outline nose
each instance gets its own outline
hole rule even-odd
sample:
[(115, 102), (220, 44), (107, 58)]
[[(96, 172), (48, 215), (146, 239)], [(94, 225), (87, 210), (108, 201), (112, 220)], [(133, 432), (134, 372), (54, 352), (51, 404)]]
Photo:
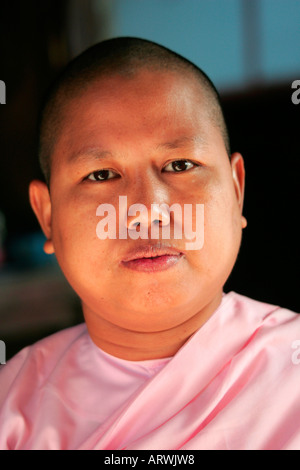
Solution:
[(128, 230), (136, 230), (137, 227), (148, 229), (153, 225), (161, 227), (166, 226), (170, 224), (170, 213), (169, 206), (164, 203), (153, 203), (149, 208), (143, 204), (134, 204), (129, 207), (128, 214), (128, 222), (127, 224)]

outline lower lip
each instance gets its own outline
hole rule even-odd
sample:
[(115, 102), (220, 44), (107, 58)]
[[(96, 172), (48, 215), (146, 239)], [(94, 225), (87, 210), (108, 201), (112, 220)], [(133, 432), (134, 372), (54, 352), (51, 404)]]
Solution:
[(128, 268), (136, 271), (145, 272), (151, 272), (149, 273), (167, 270), (177, 264), (180, 260), (182, 256), (181, 254), (178, 255), (164, 255), (156, 257), (150, 258), (141, 258), (128, 261), (122, 262), (124, 266)]

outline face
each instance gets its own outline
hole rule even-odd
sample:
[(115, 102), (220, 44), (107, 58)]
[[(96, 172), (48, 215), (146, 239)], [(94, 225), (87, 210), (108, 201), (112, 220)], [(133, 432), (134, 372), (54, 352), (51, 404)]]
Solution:
[[(209, 118), (203, 94), (196, 83), (174, 73), (142, 71), (132, 78), (117, 77), (102, 78), (68, 105), (64, 118), (64, 123), (52, 157), (50, 196), (41, 183), (31, 190), (32, 204), (48, 239), (47, 252), (54, 251), (64, 274), (81, 299), (85, 315), (93, 321), (100, 317), (111, 324), (127, 329), (147, 332), (164, 330), (186, 322), (199, 311), (220, 298), (222, 288), (234, 265), (240, 245), (243, 219), (241, 215), (244, 177), (242, 157), (235, 153), (230, 163), (220, 131)], [(204, 212), (204, 244), (198, 249), (187, 249), (188, 235), (184, 230), (181, 239), (175, 238), (176, 216), (171, 212), (159, 210), (150, 214), (153, 203), (169, 207), (177, 203), (184, 209), (185, 205), (192, 207), (192, 229), (197, 226), (196, 205), (203, 204)], [(114, 206), (117, 224), (115, 238), (100, 239), (95, 231), (101, 218), (96, 208), (103, 204)], [(127, 208), (135, 204), (143, 204), (148, 213), (133, 213), (119, 223), (120, 207), (119, 196), (126, 196)], [(154, 226), (170, 226), (170, 239), (151, 239), (150, 229)], [(133, 239), (128, 234), (146, 227), (147, 239)], [(121, 226), (128, 236), (120, 239), (118, 235)]]

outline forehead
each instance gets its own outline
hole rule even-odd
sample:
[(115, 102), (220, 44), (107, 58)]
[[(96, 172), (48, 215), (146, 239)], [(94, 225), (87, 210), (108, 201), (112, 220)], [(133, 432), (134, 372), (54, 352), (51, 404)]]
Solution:
[(83, 149), (102, 148), (114, 154), (118, 152), (137, 154), (138, 158), (156, 148), (163, 149), (175, 147), (184, 146), (195, 147), (199, 142), (206, 147), (210, 142), (217, 147), (224, 144), (220, 131), (212, 121), (209, 111), (208, 99), (198, 80), (192, 76), (166, 71), (141, 70), (131, 77), (115, 75), (101, 77), (91, 83), (82, 91), (76, 93), (64, 105), (61, 120), (60, 133), (56, 142), (52, 156), (52, 164), (57, 161), (55, 154), (59, 153), (59, 160), (79, 152)]
[[(163, 115), (163, 111), (176, 113), (180, 106), (181, 111), (190, 112), (195, 108), (194, 104), (203, 108), (205, 103), (205, 95), (198, 82), (194, 79), (177, 73), (142, 70), (132, 76), (125, 76), (119, 75), (105, 76), (90, 83), (83, 92), (75, 95), (75, 99), (66, 104), (75, 110), (86, 111), (92, 107), (106, 107), (108, 112), (110, 106), (113, 111), (116, 105), (121, 112), (125, 106), (130, 113), (131, 108), (135, 107), (135, 112), (146, 115), (147, 111), (158, 111)], [(147, 103), (147, 108), (140, 108), (139, 104)]]

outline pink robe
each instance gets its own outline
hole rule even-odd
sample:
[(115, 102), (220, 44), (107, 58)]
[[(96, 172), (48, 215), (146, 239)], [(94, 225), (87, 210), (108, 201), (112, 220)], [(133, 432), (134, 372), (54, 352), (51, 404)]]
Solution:
[(211, 318), (187, 342), (173, 358), (136, 362), (119, 359), (103, 352), (92, 343), (84, 324), (61, 331), (23, 350), (0, 368), (0, 449), (82, 450), (95, 449), (116, 450), (120, 449), (177, 450), (215, 449), (220, 450), (273, 449), (300, 450), (300, 316), (288, 310), (255, 301), (232, 292), (223, 296), (222, 303)]

